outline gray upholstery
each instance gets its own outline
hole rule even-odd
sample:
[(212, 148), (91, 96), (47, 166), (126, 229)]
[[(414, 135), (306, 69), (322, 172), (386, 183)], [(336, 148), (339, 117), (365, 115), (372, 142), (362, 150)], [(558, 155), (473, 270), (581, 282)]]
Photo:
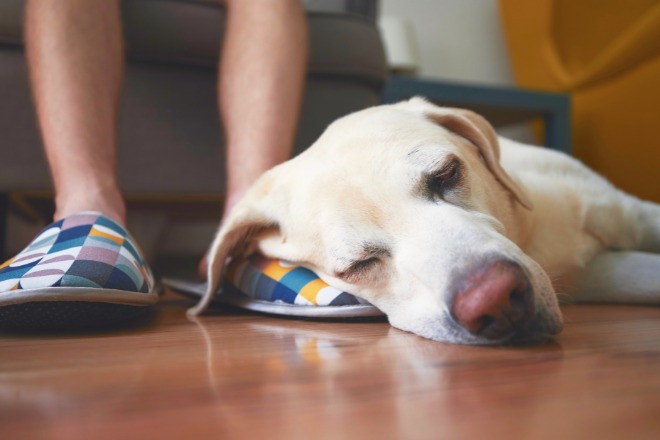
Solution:
[[(222, 138), (216, 106), (216, 63), (222, 36), (224, 10), (213, 2), (173, 0), (127, 0), (123, 2), (124, 28), (128, 59), (122, 100), (119, 139), (119, 172), (121, 188), (128, 194), (222, 194), (224, 188)], [(309, 12), (311, 48), (308, 77), (300, 126), (296, 142), (296, 153), (309, 146), (332, 120), (345, 114), (377, 103), (386, 72), (385, 61), (380, 39), (371, 15), (361, 17), (356, 11), (375, 11), (376, 1), (349, 1), (315, 0), (306, 3), (328, 11), (329, 4), (354, 10), (347, 13)], [(43, 156), (30, 96), (25, 59), (21, 43), (23, 0), (1, 0), (0, 5), (0, 145), (0, 192), (48, 190), (52, 185)]]

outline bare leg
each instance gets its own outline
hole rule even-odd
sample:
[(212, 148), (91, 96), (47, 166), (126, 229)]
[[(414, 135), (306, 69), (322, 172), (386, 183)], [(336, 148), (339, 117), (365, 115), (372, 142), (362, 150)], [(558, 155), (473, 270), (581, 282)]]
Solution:
[[(251, 0), (220, 0), (227, 6), (228, 18), (223, 54), (220, 62), (219, 93), (218, 99), (226, 137), (227, 177), (227, 191), (224, 209), (225, 218), (252, 183), (266, 170), (290, 158), (296, 131), (305, 78), (308, 48), (307, 24), (304, 9), (300, 0), (255, 1)], [(200, 276), (205, 277), (206, 264), (205, 259), (200, 263)]]
[(26, 46), (35, 101), (47, 157), (53, 177), (56, 195), (56, 219), (84, 210), (100, 211), (123, 224), (125, 220), (125, 204), (119, 192), (115, 171), (115, 154), (117, 110), (123, 71), (123, 50), (119, 4), (118, 0), (74, 0), (40, 1), (30, 0), (27, 5), (26, 18)]
[(226, 211), (230, 210), (251, 184), (265, 171), (290, 157), (297, 125), (306, 69), (308, 38), (304, 10), (300, 0), (257, 1), (251, 0), (226, 0), (228, 19), (223, 55), (220, 63), (219, 94), (218, 99), (226, 135), (227, 149), (227, 192)]

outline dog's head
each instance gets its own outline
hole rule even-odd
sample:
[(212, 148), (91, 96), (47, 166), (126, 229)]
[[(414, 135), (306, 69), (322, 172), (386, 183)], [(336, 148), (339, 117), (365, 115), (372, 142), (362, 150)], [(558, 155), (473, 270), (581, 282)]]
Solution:
[(212, 245), (209, 269), (209, 294), (192, 313), (203, 310), (220, 281), (227, 258), (256, 249), (270, 257), (287, 260), (310, 268), (328, 283), (366, 299), (387, 314), (391, 325), (435, 340), (478, 344), (499, 343), (557, 333), (561, 328), (561, 318), (553, 288), (545, 272), (515, 244), (525, 235), (524, 211), (533, 208), (527, 194), (500, 166), (498, 140), (491, 126), (481, 117), (469, 111), (437, 107), (419, 98), (397, 104), (376, 107), (352, 114), (335, 121), (309, 150), (264, 174), (235, 208), (220, 229)]

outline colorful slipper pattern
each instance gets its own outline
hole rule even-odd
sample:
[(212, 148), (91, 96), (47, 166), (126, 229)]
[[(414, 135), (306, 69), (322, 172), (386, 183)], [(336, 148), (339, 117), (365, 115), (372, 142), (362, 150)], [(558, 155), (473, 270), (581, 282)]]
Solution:
[[(95, 212), (82, 212), (67, 217), (49, 225), (20, 253), (0, 266), (0, 305), (3, 310), (0, 319), (0, 326), (11, 318), (5, 309), (12, 306), (33, 304), (39, 302), (58, 303), (60, 308), (72, 308), (72, 303), (64, 306), (63, 302), (90, 303), (102, 303), (126, 306), (148, 305), (157, 302), (157, 295), (154, 290), (154, 277), (134, 241), (123, 227), (107, 217)], [(100, 307), (89, 304), (87, 309)]]
[(235, 261), (229, 268), (226, 279), (242, 293), (252, 298), (267, 301), (310, 306), (339, 306), (367, 304), (367, 302), (353, 295), (331, 286), (324, 282), (313, 272), (306, 268), (288, 264), (282, 261), (269, 259), (259, 254), (254, 254), (248, 258)]
[[(379, 309), (358, 297), (328, 285), (309, 269), (270, 259), (258, 254), (254, 254), (248, 258), (235, 260), (229, 267), (222, 287), (212, 300), (212, 304), (227, 304), (251, 311), (269, 314), (310, 319), (383, 319), (384, 315)], [(175, 292), (200, 299), (206, 291), (206, 283), (182, 279), (164, 278), (161, 283)]]

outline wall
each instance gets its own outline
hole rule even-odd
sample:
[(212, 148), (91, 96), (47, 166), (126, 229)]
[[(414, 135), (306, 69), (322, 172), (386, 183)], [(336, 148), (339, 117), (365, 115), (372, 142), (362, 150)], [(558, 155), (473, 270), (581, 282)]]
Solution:
[(380, 16), (398, 16), (410, 20), (413, 24), (418, 41), (421, 66), (419, 74), (423, 76), (455, 81), (473, 82), (494, 85), (513, 85), (513, 79), (498, 13), (497, 0), (381, 0)]
[[(403, 17), (411, 22), (417, 39), (420, 65), (419, 76), (451, 81), (489, 85), (512, 86), (514, 81), (499, 14), (497, 0), (381, 0), (380, 16)], [(501, 135), (527, 143), (537, 143), (528, 124), (523, 123), (497, 129)]]

